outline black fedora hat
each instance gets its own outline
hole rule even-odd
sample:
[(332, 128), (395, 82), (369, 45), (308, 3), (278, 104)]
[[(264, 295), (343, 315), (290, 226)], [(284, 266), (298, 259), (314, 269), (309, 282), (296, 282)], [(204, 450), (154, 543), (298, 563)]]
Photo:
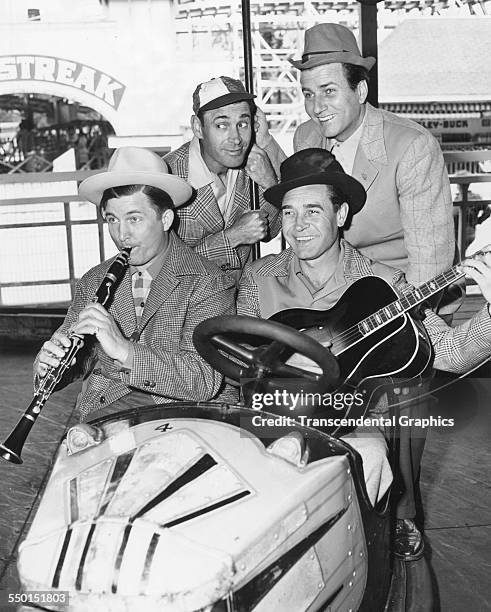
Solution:
[(316, 148), (309, 148), (297, 152), (285, 160), (281, 165), (281, 178), (279, 184), (268, 189), (263, 193), (266, 200), (277, 207), (281, 207), (283, 197), (287, 192), (300, 186), (321, 184), (335, 186), (343, 193), (350, 208), (351, 213), (355, 214), (364, 206), (366, 199), (366, 192), (363, 186), (356, 179), (345, 173), (341, 165), (336, 160), (333, 154), (324, 149)]

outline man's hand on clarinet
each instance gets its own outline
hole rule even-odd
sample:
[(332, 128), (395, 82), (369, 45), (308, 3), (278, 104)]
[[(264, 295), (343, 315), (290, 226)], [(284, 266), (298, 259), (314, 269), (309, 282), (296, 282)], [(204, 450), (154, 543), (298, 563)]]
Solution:
[(34, 371), (41, 378), (45, 376), (49, 367), (56, 367), (60, 364), (60, 359), (64, 357), (66, 350), (70, 347), (71, 342), (68, 336), (59, 332), (55, 332), (51, 338), (43, 344), (34, 364)]
[(124, 338), (120, 331), (111, 314), (102, 306), (98, 303), (91, 303), (84, 308), (80, 313), (77, 323), (72, 328), (72, 332), (83, 335), (94, 335), (100, 344), (102, 349), (109, 357), (122, 363), (127, 359), (130, 349), (130, 342)]

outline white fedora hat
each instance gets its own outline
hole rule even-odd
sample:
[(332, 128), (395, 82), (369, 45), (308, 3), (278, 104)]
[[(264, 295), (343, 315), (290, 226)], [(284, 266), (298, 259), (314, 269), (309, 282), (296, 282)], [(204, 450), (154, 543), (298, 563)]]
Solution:
[(121, 147), (114, 152), (109, 162), (107, 171), (92, 176), (84, 180), (79, 186), (79, 192), (80, 196), (96, 205), (100, 204), (104, 191), (109, 188), (135, 184), (147, 185), (158, 188), (167, 193), (171, 198), (175, 207), (185, 204), (190, 198), (193, 192), (191, 185), (179, 177), (170, 174), (169, 169), (165, 161), (152, 151), (136, 147)]

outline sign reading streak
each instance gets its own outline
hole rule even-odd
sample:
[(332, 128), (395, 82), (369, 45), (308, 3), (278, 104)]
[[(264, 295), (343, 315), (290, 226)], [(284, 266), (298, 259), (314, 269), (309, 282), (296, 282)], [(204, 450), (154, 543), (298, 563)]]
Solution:
[(108, 75), (94, 68), (81, 63), (56, 57), (32, 55), (9, 55), (0, 57), (0, 81), (16, 81), (31, 80), (57, 83), (70, 86), (95, 96), (117, 110), (125, 90), (125, 86)]

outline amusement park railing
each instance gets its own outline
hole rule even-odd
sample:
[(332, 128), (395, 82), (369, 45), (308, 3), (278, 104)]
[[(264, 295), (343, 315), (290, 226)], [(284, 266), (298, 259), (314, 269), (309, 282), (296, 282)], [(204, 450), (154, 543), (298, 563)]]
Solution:
[[(72, 298), (76, 281), (86, 270), (114, 254), (116, 250), (108, 235), (107, 228), (98, 214), (95, 206), (80, 199), (76, 192), (77, 183), (97, 171), (0, 175), (0, 307), (24, 308), (30, 305), (50, 308), (65, 307)], [(491, 198), (491, 174), (477, 174), (451, 175), (453, 190), (459, 192), (453, 204), (456, 222), (456, 238), (460, 251), (463, 255), (474, 236), (475, 228), (490, 215), (491, 199), (473, 199), (476, 195), (470, 189), (471, 185), (488, 183)]]
[[(444, 151), (444, 157), (451, 184), (457, 188), (458, 194), (458, 199), (454, 199), (454, 215), (457, 220), (457, 242), (461, 255), (464, 255), (476, 232), (476, 228), (490, 216), (491, 210), (491, 150), (473, 150), (471, 151)], [(481, 195), (471, 192), (470, 185), (481, 185), (488, 184), (484, 199)], [(491, 230), (489, 242), (491, 244)]]
[(116, 251), (108, 237), (104, 224), (94, 205), (83, 201), (76, 193), (77, 183), (98, 171), (0, 175), (0, 280), (0, 306), (10, 306), (34, 304), (65, 305), (72, 299), (76, 280), (90, 267), (110, 256)]
[[(453, 202), (454, 206), (454, 214), (457, 218), (457, 243), (461, 254), (464, 254), (472, 239), (473, 233), (478, 225), (489, 217), (491, 212), (491, 199), (470, 199), (471, 192), (470, 185), (478, 183), (488, 183), (491, 187), (491, 175), (487, 174), (476, 174), (478, 175), (455, 176), (450, 177), (451, 183), (459, 186), (461, 193), (460, 199)], [(491, 233), (490, 231), (489, 242), (491, 244)]]

